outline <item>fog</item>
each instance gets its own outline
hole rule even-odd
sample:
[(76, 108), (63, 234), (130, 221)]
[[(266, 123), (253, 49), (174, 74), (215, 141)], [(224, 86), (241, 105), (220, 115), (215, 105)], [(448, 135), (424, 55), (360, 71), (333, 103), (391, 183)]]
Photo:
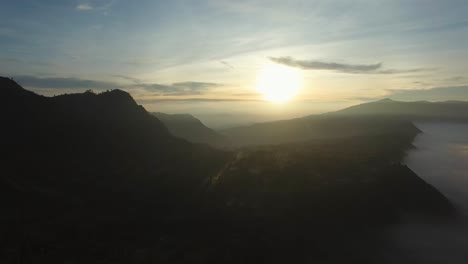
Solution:
[(412, 219), (389, 233), (396, 245), (391, 249), (388, 257), (391, 263), (448, 263), (453, 264), (468, 263), (468, 157), (468, 124), (440, 123), (417, 123), (417, 127), (423, 131), (414, 141), (415, 149), (410, 151), (406, 159), (407, 165), (426, 181), (435, 187), (448, 198), (456, 207), (461, 217), (452, 223), (435, 223), (428, 219)]
[(406, 162), (410, 168), (426, 181), (434, 186), (446, 196), (457, 206), (461, 213), (468, 214), (468, 124), (432, 123), (421, 123), (416, 125), (424, 132), (416, 138), (414, 144), (417, 148), (409, 153)]

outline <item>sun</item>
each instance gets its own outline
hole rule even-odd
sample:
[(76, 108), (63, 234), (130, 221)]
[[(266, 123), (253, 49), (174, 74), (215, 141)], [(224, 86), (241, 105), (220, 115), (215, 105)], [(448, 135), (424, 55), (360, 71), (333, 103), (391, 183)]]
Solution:
[(260, 71), (257, 78), (256, 90), (263, 95), (266, 100), (277, 103), (285, 103), (296, 95), (299, 91), (302, 84), (302, 76), (300, 71), (296, 69), (282, 65), (276, 64), (268, 64), (263, 67)]

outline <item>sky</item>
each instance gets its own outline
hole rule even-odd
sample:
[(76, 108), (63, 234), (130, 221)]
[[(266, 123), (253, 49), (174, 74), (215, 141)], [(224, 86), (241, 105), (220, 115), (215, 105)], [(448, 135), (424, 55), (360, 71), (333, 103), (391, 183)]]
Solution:
[[(112, 89), (126, 90), (149, 111), (173, 113), (191, 113), (212, 127), (232, 126), (237, 124), (289, 118), (336, 110), (347, 106), (389, 97), (398, 100), (468, 100), (468, 73), (466, 67), (468, 56), (468, 6), (467, 0), (362, 0), (358, 1), (340, 0), (234, 0), (173, 0), (169, 1), (147, 0), (126, 1), (122, 0), (13, 0), (2, 1), (0, 15), (0, 75), (12, 77), (26, 88), (45, 95), (80, 92), (91, 89), (97, 92)], [(258, 77), (263, 68), (272, 64), (293, 68), (300, 73), (302, 80), (298, 94), (287, 103), (279, 104), (267, 100), (257, 91)]]

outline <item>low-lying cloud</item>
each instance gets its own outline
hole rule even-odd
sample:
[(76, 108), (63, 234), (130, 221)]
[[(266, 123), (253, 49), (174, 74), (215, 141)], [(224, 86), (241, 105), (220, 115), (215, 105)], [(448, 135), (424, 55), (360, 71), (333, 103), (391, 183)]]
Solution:
[(383, 63), (367, 64), (353, 64), (332, 62), (328, 62), (316, 60), (298, 60), (288, 56), (283, 57), (270, 57), (269, 59), (275, 63), (282, 64), (287, 66), (294, 67), (306, 70), (330, 70), (338, 72), (353, 74), (391, 74), (410, 73), (426, 71), (431, 69), (420, 68), (412, 69), (387, 69), (383, 68)]

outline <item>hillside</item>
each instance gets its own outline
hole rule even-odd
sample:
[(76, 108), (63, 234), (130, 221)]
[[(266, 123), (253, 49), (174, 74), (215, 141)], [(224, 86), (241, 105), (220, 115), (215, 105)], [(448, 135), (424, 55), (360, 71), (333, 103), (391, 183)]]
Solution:
[(128, 93), (116, 90), (96, 94), (91, 92), (45, 97), (25, 90), (10, 79), (0, 77), (0, 118), (3, 126), (0, 132), (1, 175), (0, 180), (0, 263), (269, 263), (306, 262), (341, 263), (348, 261), (360, 263), (378, 259), (383, 245), (382, 234), (385, 229), (395, 224), (402, 215), (417, 214), (429, 219), (438, 219), (453, 215), (454, 210), (449, 201), (400, 162), (405, 151), (419, 132), (410, 122), (370, 119), (325, 123), (323, 134), (335, 129), (340, 137), (323, 137), (301, 143), (245, 148), (230, 152), (216, 150), (202, 144), (193, 144), (173, 136), (160, 120), (135, 103)]
[[(200, 193), (204, 191), (212, 178), (224, 164), (230, 154), (214, 150), (204, 145), (195, 145), (172, 136), (161, 122), (136, 103), (128, 93), (118, 90), (114, 90), (98, 94), (90, 92), (49, 97), (44, 97), (25, 90), (10, 79), (0, 78), (0, 119), (2, 123), (0, 134), (2, 172), (0, 180), (2, 215), (0, 219), (1, 249), (11, 253), (0, 254), (0, 263), (10, 263), (17, 260), (18, 256), (40, 258), (39, 249), (43, 248), (44, 254), (40, 263), (63, 263), (65, 258), (80, 256), (87, 263), (98, 263), (100, 258), (94, 250), (115, 250), (125, 248), (133, 252), (138, 244), (142, 244), (177, 222), (173, 219), (183, 219), (185, 215), (196, 216), (190, 212), (205, 200)], [(103, 259), (115, 259), (122, 256), (103, 252)], [(19, 252), (18, 246), (25, 247), (28, 253)]]
[(219, 134), (213, 130), (205, 126), (200, 120), (189, 114), (168, 114), (157, 112), (153, 113), (169, 130), (171, 134), (177, 137), (182, 138), (194, 143), (203, 143), (208, 144), (212, 146), (221, 146), (226, 145), (226, 138)]
[(436, 102), (400, 102), (387, 99), (379, 101), (357, 105), (339, 111), (318, 115), (312, 115), (294, 119), (261, 123), (247, 126), (237, 127), (221, 131), (230, 141), (234, 147), (240, 146), (278, 144), (319, 139), (336, 138), (355, 136), (370, 136), (389, 133), (396, 129), (415, 129), (410, 122), (417, 121), (423, 121), (468, 122), (468, 102), (458, 101)]
[(379, 101), (361, 104), (331, 113), (329, 115), (342, 116), (378, 116), (400, 118), (415, 121), (449, 121), (468, 122), (468, 102), (464, 101), (454, 101), (432, 102), (425, 101), (405, 102), (396, 101), (389, 99), (384, 99)]
[(369, 117), (365, 116), (351, 117), (316, 115), (301, 118), (263, 123), (259, 123), (249, 126), (233, 128), (221, 131), (232, 143), (234, 147), (239, 146), (261, 145), (280, 144), (313, 140), (334, 139), (361, 136), (372, 136), (384, 134), (390, 134), (396, 131), (403, 130), (413, 131), (417, 129), (408, 121), (377, 117)]

